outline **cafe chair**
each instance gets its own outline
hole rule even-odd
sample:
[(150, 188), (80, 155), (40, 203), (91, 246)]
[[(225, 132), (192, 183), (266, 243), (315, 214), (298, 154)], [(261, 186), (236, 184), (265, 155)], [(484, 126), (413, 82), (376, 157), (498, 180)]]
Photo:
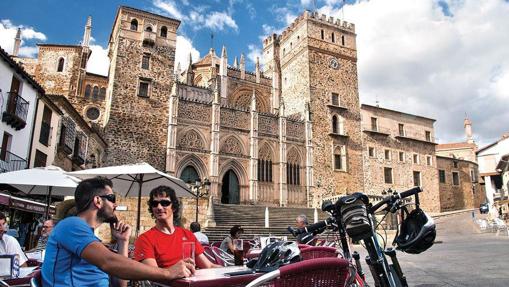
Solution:
[(226, 266), (233, 266), (234, 264), (234, 259), (232, 255), (228, 253), (217, 247), (213, 246), (212, 249), (212, 251), (215, 257), (217, 265), (218, 264), (219, 265)]
[(302, 250), (306, 248), (312, 247), (310, 246), (312, 245), (304, 244), (298, 244), (299, 249)]
[(40, 270), (39, 270), (34, 273), (32, 278), (30, 280), (30, 287), (41, 287), (43, 286), (42, 281), (42, 275)]
[(211, 247), (209, 246), (203, 246), (205, 255), (208, 260), (215, 264), (218, 264), (216, 260), (216, 259)]
[(332, 247), (320, 246), (312, 246), (307, 248), (301, 249), (301, 255), (304, 261), (305, 260), (317, 258), (332, 257), (338, 257), (338, 253), (336, 248)]
[(220, 246), (222, 242), (220, 241), (216, 242), (214, 242), (209, 245), (212, 247), (216, 247), (220, 248)]
[(274, 271), (261, 276), (250, 283), (245, 287), (256, 287), (260, 286), (269, 287), (285, 287), (289, 286), (300, 287), (312, 287), (316, 286), (325, 287), (341, 287), (345, 286), (345, 282), (350, 278), (351, 274), (355, 274), (355, 269), (352, 269), (348, 261), (341, 258), (317, 258), (306, 260), (284, 266)]

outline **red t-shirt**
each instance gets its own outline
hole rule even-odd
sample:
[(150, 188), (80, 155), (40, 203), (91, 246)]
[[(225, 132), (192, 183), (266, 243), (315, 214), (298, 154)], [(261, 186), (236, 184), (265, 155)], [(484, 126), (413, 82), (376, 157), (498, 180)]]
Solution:
[(204, 250), (202, 246), (191, 231), (179, 227), (175, 227), (175, 231), (171, 234), (166, 234), (154, 227), (139, 236), (135, 243), (135, 250), (134, 252), (135, 260), (140, 261), (145, 259), (152, 258), (156, 260), (158, 266), (162, 268), (167, 268), (175, 264), (182, 259), (182, 246), (183, 242), (195, 242), (195, 258), (204, 252)]

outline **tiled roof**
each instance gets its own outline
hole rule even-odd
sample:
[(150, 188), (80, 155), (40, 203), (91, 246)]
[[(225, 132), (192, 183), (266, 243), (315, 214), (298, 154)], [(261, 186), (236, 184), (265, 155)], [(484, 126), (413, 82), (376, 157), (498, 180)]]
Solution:
[(436, 146), (436, 150), (454, 149), (461, 148), (475, 148), (476, 146), (476, 145), (472, 143), (461, 142), (459, 143), (452, 143), (440, 144)]

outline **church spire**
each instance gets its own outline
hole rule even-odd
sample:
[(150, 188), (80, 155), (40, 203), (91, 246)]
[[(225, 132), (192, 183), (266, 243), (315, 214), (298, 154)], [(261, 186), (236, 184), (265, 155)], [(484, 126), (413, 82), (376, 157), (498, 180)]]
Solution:
[(84, 32), (82, 44), (83, 47), (89, 47), (91, 34), (92, 22), (92, 18), (93, 17), (89, 16), (87, 17), (87, 21)]
[(21, 29), (19, 28), (18, 27), (15, 39), (14, 46), (12, 54), (14, 57), (18, 56), (19, 51), (21, 44)]

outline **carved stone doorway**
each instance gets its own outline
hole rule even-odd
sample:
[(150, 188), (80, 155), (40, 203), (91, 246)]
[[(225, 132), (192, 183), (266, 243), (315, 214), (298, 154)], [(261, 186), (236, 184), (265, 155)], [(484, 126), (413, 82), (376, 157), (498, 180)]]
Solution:
[(228, 170), (223, 177), (222, 181), (221, 194), (221, 203), (226, 204), (240, 204), (240, 188), (239, 181), (237, 176), (233, 170)]

